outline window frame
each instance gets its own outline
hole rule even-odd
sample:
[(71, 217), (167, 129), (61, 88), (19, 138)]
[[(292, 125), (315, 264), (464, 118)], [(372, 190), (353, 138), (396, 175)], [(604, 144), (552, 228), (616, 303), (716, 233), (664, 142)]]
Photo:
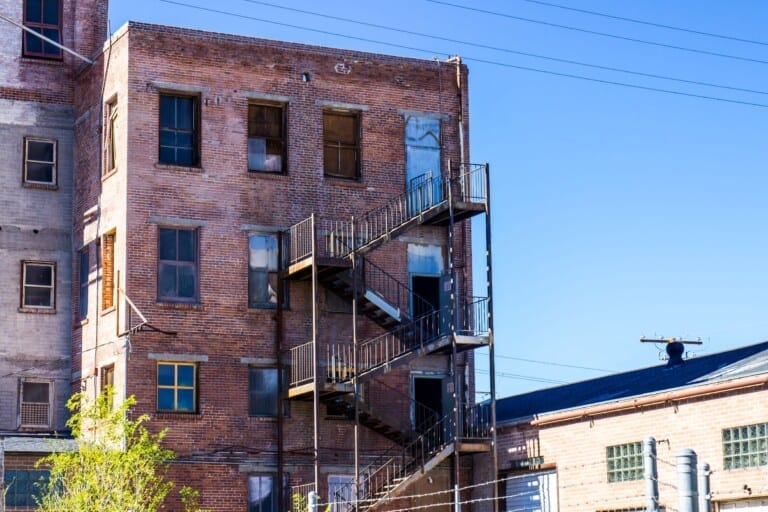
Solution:
[[(53, 425), (53, 409), (54, 383), (50, 380), (30, 378), (24, 378), (19, 380), (19, 409), (18, 424), (20, 429), (29, 430), (50, 430)], [(33, 404), (46, 404), (46, 409), (45, 413), (47, 421), (46, 423), (35, 423), (25, 422), (25, 405), (31, 405)], [(28, 384), (44, 384), (47, 388), (47, 402), (34, 402), (25, 400), (25, 386)], [(40, 410), (34, 413), (29, 414), (40, 414)], [(42, 407), (36, 407), (38, 408), (42, 410)]]
[(102, 235), (101, 242), (101, 261), (102, 265), (101, 272), (101, 302), (100, 307), (102, 312), (109, 311), (115, 307), (115, 294), (116, 290), (115, 281), (115, 257), (116, 229)]
[[(24, 185), (35, 187), (58, 188), (58, 140), (49, 138), (34, 136), (25, 136), (23, 145), (22, 181)], [(53, 145), (53, 157), (51, 161), (33, 160), (29, 158), (29, 142), (45, 143)], [(50, 165), (52, 177), (50, 181), (40, 181), (29, 178), (29, 163), (35, 164)]]
[[(248, 367), (248, 416), (255, 418), (277, 418), (280, 411), (283, 417), (290, 417), (290, 401), (286, 398), (288, 387), (288, 374), (287, 369), (283, 368), (282, 371), (276, 366), (266, 366), (252, 365)], [(255, 398), (253, 395), (253, 386), (252, 374), (257, 371), (265, 371), (267, 370), (273, 370), (277, 378), (276, 387), (274, 390), (275, 395), (275, 403), (274, 411), (256, 411), (254, 406)], [(282, 404), (282, 411), (279, 410), (280, 404)], [(267, 390), (271, 393), (273, 391)]]
[[(198, 404), (199, 396), (199, 371), (198, 364), (193, 362), (177, 361), (158, 361), (156, 365), (156, 411), (163, 413), (197, 414), (199, 408)], [(174, 406), (170, 409), (160, 408), (160, 389), (172, 389), (174, 393)], [(192, 368), (193, 374), (193, 382), (192, 386), (180, 385), (178, 377), (178, 367), (188, 367)], [(180, 390), (185, 391), (192, 390), (192, 410), (179, 409), (178, 402), (178, 393)], [(174, 369), (174, 382), (172, 385), (160, 384), (160, 370), (161, 366), (172, 366)]]
[[(280, 238), (276, 232), (253, 231), (248, 234), (248, 271), (247, 282), (248, 290), (247, 294), (248, 308), (256, 310), (261, 309), (276, 309), (280, 296), (280, 287), (282, 287), (282, 309), (288, 308), (288, 292), (287, 282), (281, 279), (280, 272), (283, 266), (280, 260)], [(267, 262), (267, 267), (255, 267), (251, 266), (252, 258), (251, 240), (256, 237), (260, 237), (272, 239), (275, 245), (275, 256), (274, 269), (271, 269), (273, 262)], [(251, 290), (256, 285), (253, 281), (257, 272), (266, 274), (266, 278), (268, 302), (264, 302), (252, 300)], [(275, 302), (271, 302), (269, 296), (269, 288), (271, 288), (270, 277), (275, 276), (275, 288), (274, 290)]]
[[(328, 484), (328, 502), (331, 512), (351, 512), (355, 509), (354, 500), (354, 475), (335, 473), (329, 473), (327, 478)], [(339, 490), (349, 489), (349, 496), (340, 496)], [(346, 504), (337, 498), (350, 499)]]
[[(249, 512), (278, 512), (278, 473), (249, 473), (247, 479), (247, 504)], [(261, 480), (267, 477), (270, 481), (271, 506), (268, 510), (260, 506), (263, 500), (255, 504), (252, 500), (251, 482), (255, 480), (259, 482), (257, 485), (261, 490)], [(291, 503), (286, 501), (289, 487), (288, 484), (288, 474), (286, 473), (283, 478), (283, 485), (284, 503)]]
[[(55, 30), (59, 33), (57, 43), (62, 44), (62, 37), (63, 15), (62, 0), (40, 0), (41, 10), (41, 17), (44, 10), (44, 4), (49, 2), (57, 4), (57, 16), (58, 22), (55, 24), (45, 23), (44, 20), (38, 21), (31, 21), (27, 19), (28, 10), (27, 12), (28, 0), (24, 0), (22, 13), (23, 25), (31, 29), (40, 29), (35, 31), (40, 33), (51, 39), (57, 40), (49, 36), (44, 33), (45, 30)], [(43, 51), (37, 52), (27, 49), (27, 37), (35, 37), (26, 31), (22, 31), (22, 56), (24, 57), (63, 61), (63, 53), (61, 48), (51, 45), (40, 38)], [(46, 46), (53, 46), (55, 52), (50, 52), (46, 51)]]
[(116, 132), (116, 126), (118, 118), (118, 99), (115, 97), (105, 103), (104, 118), (104, 161), (102, 171), (102, 176), (109, 175), (117, 170), (117, 155), (116, 140), (115, 136)]
[[(41, 310), (56, 311), (56, 283), (57, 271), (55, 262), (30, 260), (23, 260), (21, 263), (21, 287), (20, 308), (23, 310)], [(51, 270), (51, 285), (31, 284), (27, 284), (27, 266), (34, 266), (49, 267)], [(49, 289), (50, 301), (49, 305), (26, 305), (27, 293), (27, 287), (42, 288)]]
[[(199, 94), (193, 94), (176, 91), (160, 91), (158, 98), (158, 163), (162, 165), (166, 165), (191, 168), (199, 168), (201, 165), (201, 141), (200, 136), (201, 128), (201, 98)], [(173, 126), (163, 126), (163, 98), (173, 98), (177, 101), (180, 99), (188, 99), (192, 100), (192, 128), (188, 130), (180, 128), (177, 125)], [(190, 148), (191, 152), (191, 163), (180, 163), (178, 157), (178, 149), (186, 149), (186, 146), (174, 145), (162, 145), (162, 134), (164, 130), (175, 134), (182, 133), (189, 133), (192, 143)], [(173, 148), (175, 152), (175, 157), (171, 160), (163, 160), (163, 147)], [(175, 112), (178, 112), (177, 104)], [(175, 123), (178, 124), (178, 118)]]
[(768, 466), (768, 422), (741, 425), (722, 429), (723, 470), (731, 471)]
[[(248, 103), (246, 134), (248, 147), (247, 154), (247, 168), (249, 173), (260, 174), (286, 174), (288, 169), (287, 162), (288, 131), (287, 126), (287, 103), (252, 101)], [(273, 137), (269, 135), (251, 135), (251, 108), (268, 108), (280, 110), (280, 133), (279, 137)], [(250, 151), (250, 143), (251, 139), (264, 139), (265, 143), (265, 157), (270, 154), (268, 150), (270, 142), (280, 144), (281, 150), (279, 154), (280, 158), (280, 169), (274, 170), (266, 169), (258, 169), (251, 166)]]
[[(5, 491), (4, 496), (0, 494), (0, 499), (4, 499), (4, 504), (7, 509), (23, 508), (24, 510), (36, 508), (38, 504), (36, 500), (44, 493), (45, 487), (50, 477), (50, 471), (47, 469), (4, 469), (3, 482), (5, 482)], [(27, 481), (23, 487), (28, 492), (16, 492), (17, 474), (23, 474), (28, 476)], [(38, 488), (40, 492), (33, 494), (34, 487)], [(38, 475), (36, 479), (28, 478), (34, 475)]]
[[(606, 448), (606, 470), (608, 483), (615, 483), (637, 481), (644, 479), (644, 467), (643, 444), (641, 441), (631, 442), (608, 446)], [(627, 467), (622, 467), (621, 461), (628, 461)], [(619, 453), (612, 454), (612, 451), (618, 451)]]
[[(357, 110), (348, 110), (326, 109), (323, 113), (323, 168), (324, 176), (329, 177), (351, 180), (359, 180), (361, 176), (362, 144), (362, 112)], [(339, 140), (333, 140), (329, 139), (326, 127), (326, 118), (330, 116), (352, 118), (354, 122), (354, 135), (355, 139), (353, 144), (349, 144)], [(340, 156), (342, 150), (350, 150), (354, 151), (355, 159), (355, 168), (352, 176), (346, 173), (342, 172), (341, 165), (342, 160)], [(329, 166), (329, 161), (326, 157), (327, 150), (331, 150), (336, 149), (335, 170)]]
[[(200, 292), (200, 229), (196, 227), (164, 226), (158, 226), (157, 235), (157, 301), (161, 303), (175, 303), (198, 304)], [(178, 259), (178, 232), (187, 231), (192, 233), (194, 245), (194, 261), (184, 261)], [(172, 230), (176, 232), (176, 246), (177, 260), (167, 260), (161, 259), (161, 234), (163, 230)], [(164, 265), (172, 265), (177, 268), (176, 283), (176, 295), (161, 295), (161, 270)], [(178, 268), (188, 268), (193, 269), (194, 287), (194, 294), (190, 297), (180, 297), (178, 294)]]
[(82, 321), (88, 318), (88, 312), (90, 265), (90, 255), (89, 246), (85, 246), (79, 253), (78, 280), (79, 284), (78, 307), (78, 319)]

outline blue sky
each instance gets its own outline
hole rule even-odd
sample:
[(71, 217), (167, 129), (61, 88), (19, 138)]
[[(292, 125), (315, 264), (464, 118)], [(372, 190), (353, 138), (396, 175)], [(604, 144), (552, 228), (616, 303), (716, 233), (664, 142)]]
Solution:
[[(704, 345), (690, 349), (694, 357), (768, 339), (768, 246), (765, 233), (768, 148), (765, 141), (768, 112), (768, 3), (758, 0), (731, 2), (703, 0), (546, 0), (552, 4), (755, 41), (749, 43), (608, 18), (526, 0), (441, 0), (339, 1), (273, 0), (273, 4), (246, 0), (180, 0), (176, 4), (157, 0), (111, 1), (110, 20), (113, 31), (130, 19), (313, 44), (427, 58), (462, 55), (470, 69), (470, 136), (472, 161), (491, 163), (497, 389), (499, 397), (606, 374), (597, 370), (618, 371), (660, 364), (658, 347), (638, 342), (642, 336), (701, 338)], [(519, 55), (514, 51), (674, 78), (756, 91), (750, 92), (672, 81)], [(454, 43), (286, 10), (285, 7), (454, 39)], [(489, 390), (482, 378), (488, 364), (479, 356), (480, 389)], [(196, 9), (188, 5), (235, 13), (241, 17)], [(732, 103), (688, 95), (708, 96), (753, 104)], [(641, 88), (665, 89), (683, 94), (662, 93)], [(653, 41), (658, 45), (641, 44), (625, 38)], [(630, 87), (607, 84), (597, 80), (635, 85)], [(584, 30), (619, 36), (597, 36)]]

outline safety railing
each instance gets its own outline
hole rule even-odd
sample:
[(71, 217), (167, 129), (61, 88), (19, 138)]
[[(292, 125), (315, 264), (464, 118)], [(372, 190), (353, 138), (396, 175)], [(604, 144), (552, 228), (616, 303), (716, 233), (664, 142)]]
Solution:
[(489, 317), (488, 298), (482, 297), (473, 297), (470, 302), (459, 309), (456, 330), (458, 334), (474, 336), (483, 335), (487, 335), (489, 328)]
[(296, 347), (289, 349), (290, 359), (289, 386), (294, 387), (313, 381), (314, 375), (313, 342), (311, 341)]
[(427, 312), (433, 311), (434, 307), (426, 300), (413, 292), (408, 286), (398, 280), (383, 269), (367, 259), (362, 258), (362, 281), (366, 290), (373, 292), (380, 296), (389, 304), (402, 312), (408, 312), (411, 306), (412, 311)]

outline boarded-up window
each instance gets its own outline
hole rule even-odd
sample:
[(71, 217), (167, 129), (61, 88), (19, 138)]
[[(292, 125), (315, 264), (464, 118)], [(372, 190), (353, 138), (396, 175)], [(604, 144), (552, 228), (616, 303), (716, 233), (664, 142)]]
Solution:
[(248, 108), (248, 170), (264, 172), (285, 172), (285, 146), (284, 107), (278, 106), (251, 104)]
[(114, 252), (115, 244), (115, 232), (103, 235), (102, 248), (102, 263), (103, 267), (102, 272), (102, 309), (108, 309), (114, 306), (115, 276)]
[(323, 118), (324, 146), (324, 169), (326, 175), (352, 179), (359, 177), (360, 145), (359, 122), (359, 113), (325, 112)]

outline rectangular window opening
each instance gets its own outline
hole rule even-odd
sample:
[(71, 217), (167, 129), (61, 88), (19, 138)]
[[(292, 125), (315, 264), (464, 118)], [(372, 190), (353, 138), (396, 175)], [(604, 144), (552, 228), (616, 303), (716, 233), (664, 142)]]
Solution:
[(162, 302), (177, 302), (196, 303), (198, 299), (198, 278), (199, 268), (198, 231), (194, 229), (170, 228), (159, 228), (158, 245), (158, 300)]
[(610, 446), (606, 448), (606, 458), (608, 481), (609, 483), (639, 480), (643, 479), (644, 467), (643, 451), (642, 442), (634, 442), (625, 444)]
[(280, 105), (272, 105), (250, 104), (248, 108), (248, 171), (280, 173), (286, 172), (286, 142), (284, 106)]
[(115, 285), (115, 235), (115, 231), (104, 235), (103, 234), (101, 247), (102, 251), (102, 270), (101, 283), (102, 287), (101, 306), (102, 310), (106, 310), (114, 307)]
[[(249, 235), (249, 262), (248, 285), (248, 300), (250, 308), (262, 308), (271, 309), (277, 307), (278, 299), (279, 275), (278, 248), (278, 238), (276, 234), (264, 233), (254, 233)], [(283, 307), (287, 307), (287, 287), (283, 283)]]
[(741, 426), (723, 429), (722, 433), (723, 449), (723, 466), (725, 470), (733, 470), (768, 466), (768, 423), (759, 423), (745, 426)]
[(157, 366), (157, 411), (195, 413), (197, 409), (197, 365), (193, 363), (159, 362)]
[(289, 401), (283, 398), (287, 389), (287, 372), (283, 372), (282, 382), (278, 384), (278, 369), (273, 367), (249, 367), (249, 416), (256, 417), (260, 416), (269, 417), (276, 417), (278, 413), (278, 403), (282, 402), (283, 411), (282, 412), (283, 416), (289, 416), (290, 410)]
[(186, 166), (199, 166), (199, 97), (168, 94), (161, 94), (159, 110), (159, 163)]
[(104, 131), (105, 135), (104, 140), (104, 159), (103, 174), (107, 174), (115, 170), (117, 166), (116, 130), (118, 114), (117, 104), (117, 100), (114, 100), (107, 104), (105, 110), (105, 114)]
[(25, 428), (51, 428), (51, 383), (43, 381), (24, 380), (21, 383), (20, 427)]
[(360, 114), (356, 112), (346, 112), (326, 111), (323, 115), (324, 165), (324, 175), (349, 179), (358, 179), (360, 172)]
[(88, 302), (89, 280), (90, 265), (89, 264), (89, 249), (87, 245), (80, 253), (79, 268), (79, 300), (78, 315), (80, 320), (86, 319), (88, 315)]
[(24, 183), (31, 184), (38, 184), (55, 186), (57, 183), (57, 143), (55, 140), (27, 137), (24, 140)]
[(24, 261), (22, 264), (22, 291), (21, 308), (49, 309), (51, 310), (55, 309), (55, 264), (48, 262), (40, 262)]
[(62, 44), (62, 7), (61, 0), (24, 0), (23, 25), (34, 32), (22, 31), (22, 46), (23, 56), (30, 57), (61, 60), (63, 50), (38, 36), (39, 34), (59, 44)]
[[(8, 469), (4, 471), (3, 479), (5, 486), (5, 508), (17, 507), (26, 510), (36, 509), (38, 506), (38, 500), (43, 494), (48, 482), (50, 475), (49, 470), (33, 469)], [(1, 494), (0, 499), (4, 499)]]

